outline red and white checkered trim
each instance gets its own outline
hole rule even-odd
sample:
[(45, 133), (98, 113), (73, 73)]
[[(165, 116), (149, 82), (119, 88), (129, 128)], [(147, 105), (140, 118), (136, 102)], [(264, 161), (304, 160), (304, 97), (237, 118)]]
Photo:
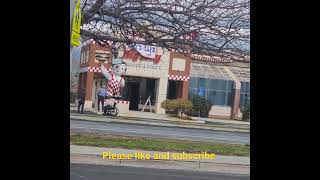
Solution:
[(82, 43), (82, 47), (92, 43), (95, 44), (95, 41), (92, 39), (90, 39)]
[[(101, 71), (100, 67), (88, 67), (88, 71), (91, 72), (101, 72)], [(111, 72), (111, 69), (107, 69), (107, 71)]]
[(91, 72), (101, 72), (101, 69), (98, 67), (88, 67), (88, 71)]
[[(189, 50), (184, 50), (180, 52), (184, 53), (188, 54), (192, 51)], [(179, 52), (178, 50), (174, 49), (170, 49), (171, 52)]]
[(168, 79), (169, 78), (171, 80), (183, 81), (187, 81), (191, 78), (188, 76), (174, 75), (169, 75)]
[[(129, 104), (129, 101), (120, 100), (116, 100), (115, 102), (121, 104)], [(107, 105), (108, 100), (106, 98), (105, 102)]]
[(117, 100), (116, 103), (127, 104), (129, 104), (129, 101)]
[[(98, 44), (95, 40), (91, 39), (87, 40), (83, 42), (82, 41), (82, 46), (81, 47), (91, 44)], [(112, 41), (108, 40), (110, 41), (105, 42), (107, 43), (101, 42), (101, 44), (106, 45), (108, 44), (110, 47), (113, 43), (113, 41)]]

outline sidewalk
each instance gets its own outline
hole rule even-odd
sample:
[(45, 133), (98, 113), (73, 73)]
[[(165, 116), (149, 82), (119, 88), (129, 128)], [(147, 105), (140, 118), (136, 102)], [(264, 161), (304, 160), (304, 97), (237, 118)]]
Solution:
[[(108, 152), (122, 154), (127, 154), (132, 153), (134, 158), (135, 151), (151, 154), (151, 160), (154, 154), (165, 153), (163, 152), (157, 151), (137, 150), (130, 149), (112, 148), (94, 147), (88, 146), (70, 145), (70, 153), (73, 154), (93, 155), (98, 156), (102, 156), (102, 152)], [(230, 156), (216, 155), (216, 159), (212, 160), (201, 160), (201, 162), (212, 163), (228, 164), (241, 165), (250, 165), (250, 158), (248, 157)], [(199, 160), (174, 160), (177, 161), (184, 161), (199, 162)]]
[(144, 112), (130, 111), (130, 114), (123, 115), (123, 114), (116, 117), (109, 117), (103, 116), (95, 111), (91, 109), (86, 109), (84, 114), (80, 114), (76, 113), (76, 107), (70, 106), (70, 119), (92, 121), (114, 122), (121, 123), (125, 123), (145, 125), (172, 127), (194, 128), (199, 129), (205, 129), (222, 131), (235, 132), (239, 132), (250, 133), (250, 123), (238, 121), (220, 120), (206, 118), (202, 118), (194, 120), (183, 120), (175, 118), (170, 117), (166, 115), (161, 115), (153, 113), (148, 112)]
[(86, 146), (70, 145), (70, 159), (71, 163), (99, 164), (104, 165), (132, 166), (138, 167), (142, 167), (164, 169), (178, 169), (196, 171), (203, 171), (224, 172), (231, 173), (250, 174), (250, 157), (224, 156), (216, 155), (216, 159), (212, 160), (152, 160), (154, 159), (146, 160), (137, 160), (133, 158), (132, 160), (116, 160), (102, 159), (102, 152), (110, 152), (120, 154), (125, 154), (132, 153), (134, 157), (136, 151), (147, 153), (149, 153), (153, 158), (153, 154), (158, 153), (162, 153), (164, 152), (153, 151), (137, 150), (127, 149), (113, 148), (91, 147)]

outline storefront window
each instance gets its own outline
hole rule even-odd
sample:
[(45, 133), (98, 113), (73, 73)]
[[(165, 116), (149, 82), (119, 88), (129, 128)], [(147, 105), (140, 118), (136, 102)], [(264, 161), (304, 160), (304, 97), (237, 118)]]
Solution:
[(198, 87), (206, 87), (207, 86), (206, 81), (206, 79), (204, 78), (199, 78), (199, 83)]
[(214, 105), (223, 106), (230, 106), (231, 102), (231, 98), (233, 85), (233, 81), (231, 80), (217, 79), (210, 79), (194, 77), (191, 77), (190, 81), (189, 92), (189, 98), (191, 98), (195, 95), (198, 95), (200, 87), (205, 89), (205, 93), (204, 97), (208, 100)]
[(247, 102), (248, 104), (250, 100), (250, 83), (248, 82), (241, 82), (240, 97), (240, 106), (244, 106)]
[(220, 91), (221, 92), (216, 92), (216, 96), (214, 100), (214, 103), (215, 105), (224, 106), (226, 105), (226, 92)]
[(198, 78), (191, 78), (189, 83), (189, 87), (192, 88), (197, 88), (197, 82)]

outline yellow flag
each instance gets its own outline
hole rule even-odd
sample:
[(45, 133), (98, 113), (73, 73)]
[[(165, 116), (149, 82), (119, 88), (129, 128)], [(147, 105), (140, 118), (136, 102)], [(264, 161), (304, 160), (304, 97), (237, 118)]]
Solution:
[(77, 47), (79, 46), (80, 34), (81, 17), (80, 2), (80, 0), (78, 0), (76, 6), (74, 10), (73, 17), (72, 33), (71, 38), (71, 43), (72, 45)]

